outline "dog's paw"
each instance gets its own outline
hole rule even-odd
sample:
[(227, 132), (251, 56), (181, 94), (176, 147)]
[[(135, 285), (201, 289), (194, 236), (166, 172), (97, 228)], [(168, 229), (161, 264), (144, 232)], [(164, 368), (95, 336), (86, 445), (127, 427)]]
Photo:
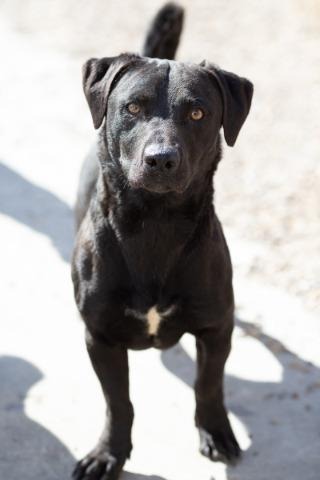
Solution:
[(232, 431), (230, 426), (230, 428), (217, 430), (208, 431), (202, 428), (199, 428), (200, 442), (200, 452), (205, 456), (214, 461), (226, 461), (233, 463), (240, 458), (241, 454), (241, 450), (237, 441)]
[(119, 459), (107, 452), (93, 451), (77, 463), (73, 471), (72, 476), (72, 480), (118, 480), (121, 471), (125, 462), (125, 458)]

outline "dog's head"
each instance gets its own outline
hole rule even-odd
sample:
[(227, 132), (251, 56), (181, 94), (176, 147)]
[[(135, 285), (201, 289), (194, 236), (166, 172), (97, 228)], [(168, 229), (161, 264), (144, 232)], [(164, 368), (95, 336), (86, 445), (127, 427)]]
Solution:
[(125, 54), (118, 57), (88, 60), (83, 68), (83, 86), (90, 109), (95, 128), (100, 128), (105, 117), (104, 127), (108, 151), (112, 162), (117, 163), (131, 188), (141, 188), (155, 193), (184, 192), (194, 180), (200, 180), (211, 169), (218, 147), (219, 130), (222, 126), (227, 144), (233, 146), (250, 109), (253, 87), (249, 81), (206, 62), (199, 65), (140, 57), (136, 55)]

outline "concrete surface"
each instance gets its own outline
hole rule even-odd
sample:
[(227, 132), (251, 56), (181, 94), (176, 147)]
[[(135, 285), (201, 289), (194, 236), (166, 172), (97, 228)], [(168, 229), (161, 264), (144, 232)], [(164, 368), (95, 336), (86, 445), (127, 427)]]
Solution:
[[(320, 463), (320, 288), (319, 156), (320, 54), (320, 9), (317, 1), (285, 0), (277, 2), (187, 0), (186, 26), (178, 57), (197, 61), (206, 58), (252, 79), (257, 89), (253, 109), (235, 149), (225, 149), (225, 158), (216, 178), (218, 209), (226, 231), (234, 262), (238, 320), (226, 376), (226, 393), (231, 419), (245, 453), (242, 461), (236, 468), (210, 462), (197, 453), (197, 435), (193, 425), (194, 344), (187, 335), (176, 348), (162, 353), (153, 350), (130, 354), (132, 398), (136, 409), (133, 456), (124, 469), (123, 480), (319, 480)], [(94, 445), (102, 425), (104, 402), (84, 349), (83, 328), (74, 307), (68, 262), (73, 240), (72, 209), (80, 164), (94, 134), (81, 89), (80, 66), (90, 55), (111, 55), (126, 49), (139, 50), (144, 28), (160, 1), (132, 0), (111, 3), (105, 0), (77, 1), (3, 0), (0, 4), (0, 42), (1, 64), (0, 87), (0, 219), (1, 225), (0, 274), (1, 308), (0, 365), (0, 480), (67, 480), (74, 462)], [(87, 413), (89, 404), (96, 406), (90, 418)]]

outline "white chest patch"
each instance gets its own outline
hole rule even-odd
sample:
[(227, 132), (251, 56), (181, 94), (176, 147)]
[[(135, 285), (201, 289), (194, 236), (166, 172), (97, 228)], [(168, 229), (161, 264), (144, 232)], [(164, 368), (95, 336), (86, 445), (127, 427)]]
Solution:
[(175, 311), (176, 307), (174, 304), (164, 311), (158, 312), (157, 306), (153, 306), (153, 307), (149, 309), (147, 313), (142, 313), (133, 309), (126, 308), (125, 315), (131, 315), (147, 322), (148, 335), (156, 335), (158, 331), (161, 322), (168, 317)]
[(146, 317), (146, 319), (148, 323), (148, 333), (151, 335), (155, 335), (157, 332), (162, 318), (161, 317), (156, 308), (157, 307), (153, 307), (147, 312)]

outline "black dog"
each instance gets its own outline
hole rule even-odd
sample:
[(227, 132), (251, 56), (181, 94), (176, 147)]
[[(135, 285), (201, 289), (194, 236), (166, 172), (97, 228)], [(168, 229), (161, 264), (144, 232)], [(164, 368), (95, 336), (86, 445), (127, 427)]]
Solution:
[(240, 455), (240, 449), (230, 426), (223, 402), (223, 370), (230, 348), (234, 311), (231, 262), (223, 232), (213, 206), (213, 175), (221, 158), (220, 129), (222, 125), (227, 144), (233, 146), (250, 109), (253, 87), (249, 81), (206, 62), (197, 65), (172, 61), (178, 43), (183, 14), (181, 8), (170, 3), (158, 13), (147, 38), (143, 56), (124, 54), (114, 58), (91, 59), (84, 66), (82, 83), (96, 129), (101, 127), (97, 152), (90, 155), (83, 168), (77, 205), (78, 234), (73, 259), (72, 274), (77, 305), (86, 325), (88, 350), (93, 366), (101, 384), (108, 408), (106, 426), (96, 448), (77, 465), (73, 475), (74, 479), (117, 479), (131, 450), (131, 428), (133, 420), (133, 408), (129, 397), (127, 349), (166, 348), (174, 345), (186, 331), (195, 336), (197, 349), (196, 412), (195, 416), (200, 435), (200, 451), (213, 460), (219, 456), (231, 461)]

